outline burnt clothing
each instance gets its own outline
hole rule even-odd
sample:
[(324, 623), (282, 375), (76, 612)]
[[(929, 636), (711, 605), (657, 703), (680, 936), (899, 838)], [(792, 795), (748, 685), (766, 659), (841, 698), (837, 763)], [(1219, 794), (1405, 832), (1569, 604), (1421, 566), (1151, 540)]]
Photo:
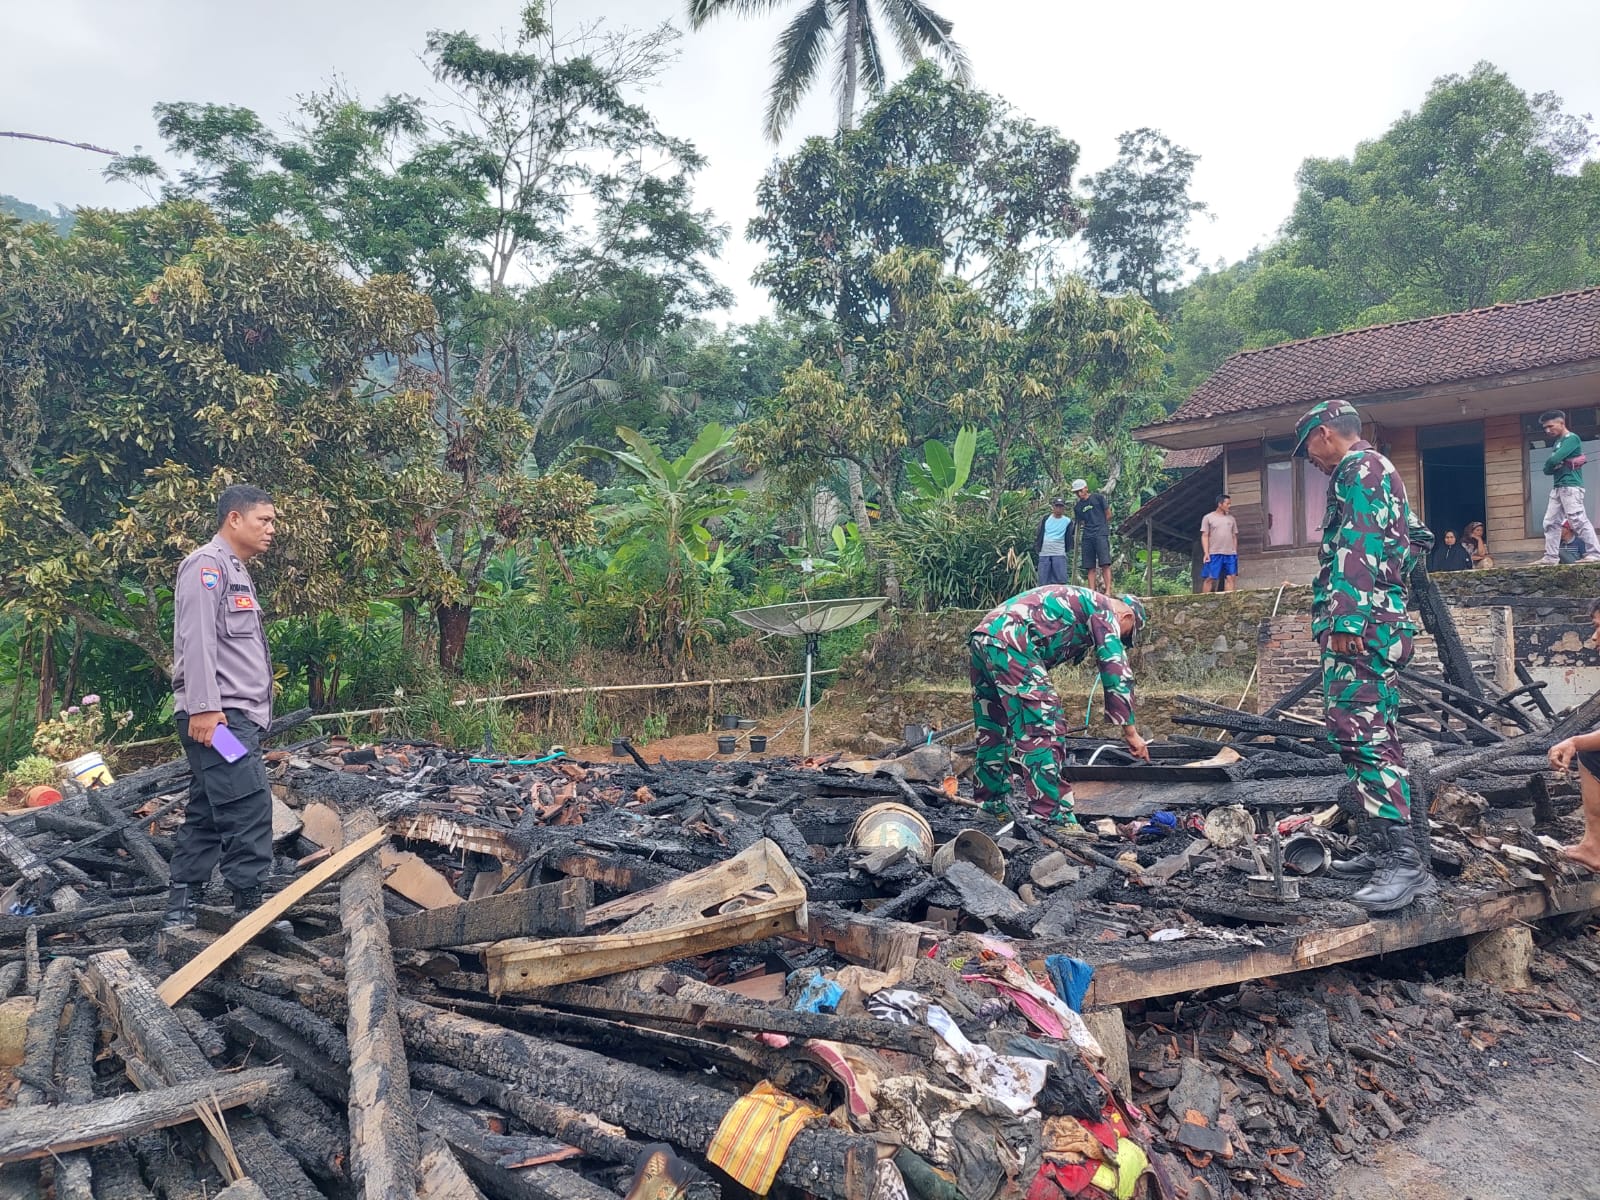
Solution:
[(260, 745), (264, 730), (239, 708), (223, 708), (228, 727), (249, 752), (244, 758), (229, 764), (216, 749), (201, 745), (188, 735), (188, 712), (175, 713), (175, 723), (192, 776), (185, 822), (177, 834), (170, 869), (173, 884), (188, 884), (194, 891), (206, 885), (220, 860), (223, 878), (234, 889), (259, 888), (270, 872), (272, 861), (271, 792)]
[(175, 710), (190, 714), (239, 709), (262, 731), (271, 727), (272, 669), (261, 604), (248, 570), (219, 535), (186, 557), (178, 570), (175, 586), (174, 661), (173, 678)]

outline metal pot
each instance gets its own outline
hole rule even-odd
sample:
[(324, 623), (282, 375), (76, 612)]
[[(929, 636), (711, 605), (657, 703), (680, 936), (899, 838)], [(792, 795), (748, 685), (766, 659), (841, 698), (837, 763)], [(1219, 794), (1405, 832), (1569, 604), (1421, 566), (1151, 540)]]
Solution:
[(1006, 869), (1006, 859), (996, 844), (987, 834), (975, 829), (966, 829), (959, 832), (953, 840), (939, 847), (933, 856), (932, 867), (934, 873), (941, 876), (956, 861), (964, 861), (976, 866), (995, 881), (1003, 883)]
[(933, 857), (935, 845), (934, 835), (926, 820), (912, 808), (899, 803), (887, 802), (870, 807), (862, 813), (852, 828), (848, 843), (854, 848), (865, 849), (904, 847), (922, 863), (927, 864)]

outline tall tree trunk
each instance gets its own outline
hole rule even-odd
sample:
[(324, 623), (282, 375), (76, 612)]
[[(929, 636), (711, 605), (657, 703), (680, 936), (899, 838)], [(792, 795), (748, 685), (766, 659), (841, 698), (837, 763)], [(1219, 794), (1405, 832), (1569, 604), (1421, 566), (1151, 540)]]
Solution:
[(851, 0), (847, 12), (846, 29), (841, 48), (844, 59), (843, 83), (840, 96), (840, 113), (839, 128), (841, 132), (850, 130), (853, 126), (854, 113), (859, 77), (860, 45), (863, 0)]
[(434, 607), (439, 637), (438, 659), (441, 670), (450, 675), (460, 674), (472, 612), (472, 605), (451, 605), (441, 604)]
[(417, 646), (417, 607), (414, 598), (407, 597), (401, 601), (402, 631), (402, 646), (410, 648)]
[(308, 705), (316, 712), (326, 711), (326, 683), (323, 663), (312, 660), (306, 664), (308, 693)]
[(56, 713), (56, 671), (54, 630), (44, 629), (38, 642), (40, 646), (36, 720), (42, 722), (49, 720)]

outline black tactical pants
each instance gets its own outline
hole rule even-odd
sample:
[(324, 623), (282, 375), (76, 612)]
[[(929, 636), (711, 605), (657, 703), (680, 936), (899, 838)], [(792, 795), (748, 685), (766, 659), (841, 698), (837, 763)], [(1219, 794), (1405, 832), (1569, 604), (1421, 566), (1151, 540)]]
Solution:
[(272, 861), (271, 792), (260, 747), (263, 730), (248, 719), (240, 709), (224, 709), (229, 729), (250, 752), (237, 762), (227, 763), (216, 749), (199, 744), (187, 735), (188, 713), (175, 714), (177, 730), (192, 774), (185, 822), (179, 831), (170, 867), (171, 882), (203, 888), (220, 858), (222, 875), (230, 887), (240, 889), (259, 887), (270, 872)]

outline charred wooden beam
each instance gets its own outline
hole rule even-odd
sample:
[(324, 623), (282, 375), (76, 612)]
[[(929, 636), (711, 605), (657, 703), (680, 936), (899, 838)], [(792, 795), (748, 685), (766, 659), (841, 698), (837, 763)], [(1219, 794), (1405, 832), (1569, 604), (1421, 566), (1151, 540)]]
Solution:
[[(93, 1056), (99, 1025), (98, 1011), (80, 995), (73, 1008), (66, 1035), (62, 1038), (56, 1057), (55, 1084), (63, 1101), (70, 1104), (82, 1104), (93, 1100)], [(62, 1156), (57, 1164), (55, 1182), (57, 1200), (96, 1200), (94, 1183), (96, 1174), (88, 1154), (80, 1152)], [(104, 1151), (106, 1155), (119, 1152), (125, 1156), (125, 1148), (115, 1147)]]
[(470, 1071), (435, 1063), (418, 1063), (413, 1066), (413, 1081), (428, 1088), (449, 1093), (467, 1104), (491, 1103), (531, 1127), (580, 1149), (588, 1156), (615, 1163), (631, 1165), (637, 1157), (640, 1146), (629, 1140), (624, 1130), (562, 1104), (533, 1097), (513, 1085)]
[(134, 1093), (78, 1105), (19, 1107), (0, 1114), (0, 1162), (7, 1163), (62, 1154), (72, 1151), (105, 1144), (196, 1119), (196, 1106), (213, 1099), (223, 1110), (268, 1101), (292, 1076), (286, 1068), (259, 1068), (146, 1092)]
[[(416, 1117), (412, 1110), (406, 1056), (397, 1010), (398, 990), (384, 909), (383, 878), (377, 863), (369, 858), (357, 865), (344, 879), (340, 897), (341, 920), (346, 937), (347, 1033), (350, 1049), (349, 1118), (352, 1178), (364, 1194), (405, 1200), (415, 1197), (420, 1155)], [(347, 846), (384, 829), (375, 815), (365, 809), (346, 817), (344, 830)]]
[(469, 1176), (498, 1200), (617, 1200), (616, 1194), (592, 1182), (576, 1172), (549, 1162), (518, 1166), (519, 1160), (558, 1155), (568, 1148), (547, 1139), (514, 1139), (493, 1134), (481, 1128), (472, 1118), (441, 1098), (418, 1092), (414, 1105), (425, 1127), (440, 1138), (454, 1151)]
[(593, 883), (587, 879), (577, 877), (389, 920), (390, 943), (396, 947), (427, 948), (473, 945), (517, 937), (574, 935), (582, 932), (593, 897)]
[[(513, 1083), (533, 1097), (571, 1104), (651, 1138), (704, 1152), (733, 1103), (732, 1096), (693, 1082), (668, 1078), (585, 1050), (572, 1048), (407, 1000), (400, 1001), (400, 1017), (408, 1044), (427, 1056)], [(876, 1160), (875, 1141), (815, 1125), (798, 1133), (776, 1178), (829, 1200), (870, 1200)]]
[(421, 1176), (418, 1193), (426, 1200), (485, 1200), (483, 1194), (471, 1180), (446, 1142), (436, 1134), (429, 1131), (421, 1134), (422, 1157), (420, 1161)]
[[(124, 951), (114, 951), (92, 957), (84, 974), (85, 983), (123, 1042), (168, 1085), (191, 1084), (215, 1086), (225, 1077), (215, 1071), (174, 1012)], [(241, 1165), (250, 1177), (262, 1183), (271, 1195), (289, 1200), (321, 1200), (321, 1195), (290, 1154), (273, 1139), (259, 1118), (246, 1116), (231, 1121), (229, 1132)], [(221, 1171), (225, 1157), (215, 1142), (208, 1138), (209, 1152)]]
[(57, 1042), (64, 1008), (74, 987), (77, 960), (69, 958), (60, 958), (51, 961), (44, 973), (34, 1009), (26, 1024), (24, 1059), (15, 1072), (25, 1086), (31, 1089), (28, 1102), (35, 1102), (56, 1092), (53, 1071)]

